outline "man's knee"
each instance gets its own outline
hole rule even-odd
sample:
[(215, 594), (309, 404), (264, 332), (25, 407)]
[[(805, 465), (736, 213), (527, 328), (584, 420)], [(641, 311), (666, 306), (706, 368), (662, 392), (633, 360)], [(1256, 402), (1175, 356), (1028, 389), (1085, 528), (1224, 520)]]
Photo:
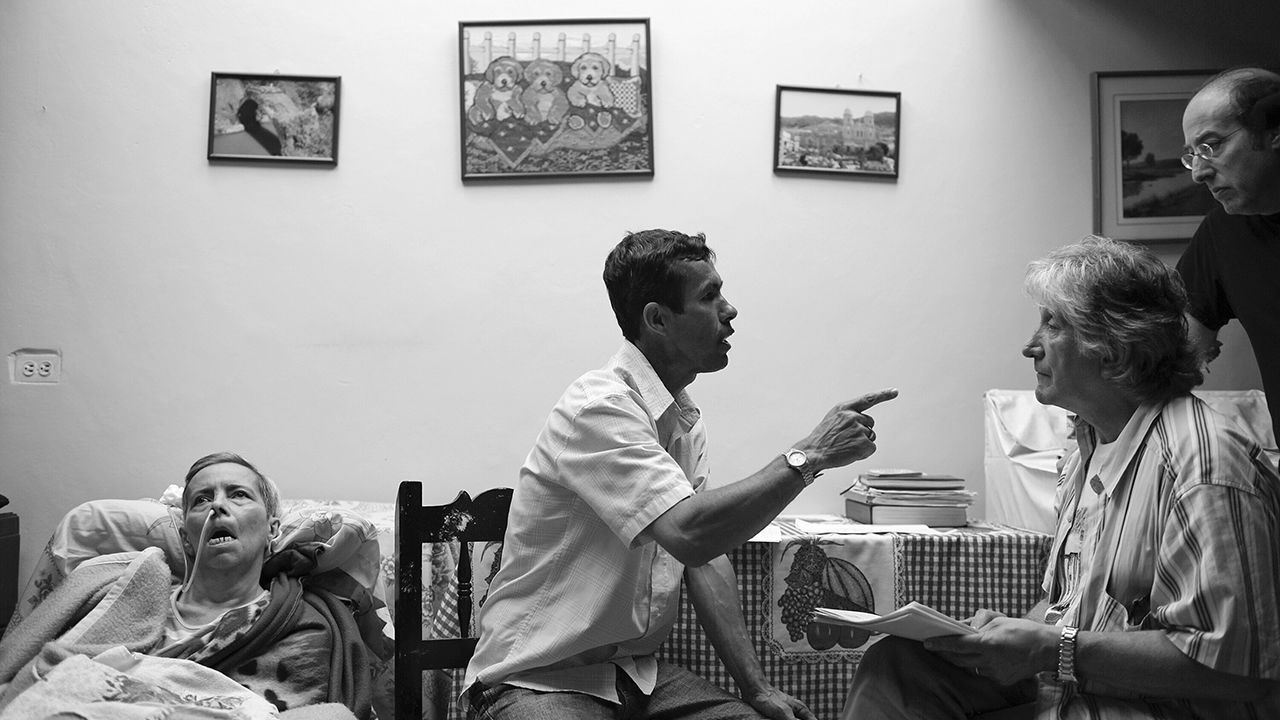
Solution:
[(873, 644), (864, 654), (858, 666), (858, 676), (880, 674), (902, 668), (918, 667), (922, 664), (930, 664), (936, 656), (926, 650), (920, 642), (892, 636), (888, 636)]

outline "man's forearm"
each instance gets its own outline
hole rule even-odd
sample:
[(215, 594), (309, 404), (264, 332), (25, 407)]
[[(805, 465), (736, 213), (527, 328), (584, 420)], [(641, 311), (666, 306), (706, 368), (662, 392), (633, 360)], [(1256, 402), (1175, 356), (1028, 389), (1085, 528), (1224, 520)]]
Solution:
[(768, 682), (764, 675), (745, 623), (735, 574), (727, 557), (721, 556), (704, 565), (686, 568), (685, 573), (689, 595), (699, 622), (724, 665), (737, 684), (745, 698), (768, 687)]
[(697, 566), (723, 555), (746, 542), (767, 525), (804, 489), (803, 481), (797, 472), (789, 468), (779, 455), (761, 470), (738, 482), (691, 496), (675, 505), (653, 523), (652, 534), (674, 556), (687, 566)]
[(1246, 701), (1261, 698), (1273, 684), (1211, 669), (1186, 656), (1171, 642), (1162, 630), (1133, 632), (1080, 632), (1077, 641), (1076, 668), (1087, 693), (1105, 695), (1122, 695), (1190, 699), (1220, 699)]

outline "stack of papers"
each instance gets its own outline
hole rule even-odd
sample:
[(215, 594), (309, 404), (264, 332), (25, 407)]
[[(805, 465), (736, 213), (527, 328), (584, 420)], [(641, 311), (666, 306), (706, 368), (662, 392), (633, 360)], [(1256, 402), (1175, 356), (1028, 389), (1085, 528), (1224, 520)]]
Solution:
[(970, 626), (947, 616), (928, 606), (916, 602), (912, 602), (900, 608), (884, 615), (858, 611), (833, 609), (820, 607), (815, 609), (813, 618), (815, 622), (856, 627), (875, 632), (889, 634), (920, 641), (934, 637), (975, 633), (974, 629)]
[(967, 509), (977, 494), (964, 489), (964, 479), (955, 476), (940, 474), (928, 474), (918, 471), (902, 469), (887, 470), (871, 470), (859, 476), (858, 481), (844, 491), (846, 517), (858, 522), (874, 524), (925, 524), (931, 526), (962, 526), (967, 524)]

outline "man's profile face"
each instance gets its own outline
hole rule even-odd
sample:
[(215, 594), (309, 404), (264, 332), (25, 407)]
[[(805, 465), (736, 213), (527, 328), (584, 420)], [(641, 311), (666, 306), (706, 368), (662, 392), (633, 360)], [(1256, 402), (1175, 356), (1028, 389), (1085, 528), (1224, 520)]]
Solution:
[(709, 261), (683, 262), (684, 285), (683, 290), (684, 312), (672, 313), (668, 337), (671, 344), (670, 350), (677, 362), (688, 367), (697, 373), (714, 372), (727, 367), (730, 345), (726, 339), (733, 333), (731, 322), (738, 314), (736, 308), (727, 301), (722, 293), (723, 280)]
[(1214, 148), (1214, 158), (1197, 157), (1193, 162), (1192, 178), (1197, 182), (1205, 184), (1227, 213), (1238, 215), (1271, 214), (1280, 212), (1280, 132), (1268, 132), (1263, 139), (1263, 147), (1256, 147), (1257, 138), (1233, 119), (1227, 92), (1221, 88), (1211, 87), (1199, 92), (1188, 104), (1183, 117), (1184, 142), (1188, 149), (1205, 142)]

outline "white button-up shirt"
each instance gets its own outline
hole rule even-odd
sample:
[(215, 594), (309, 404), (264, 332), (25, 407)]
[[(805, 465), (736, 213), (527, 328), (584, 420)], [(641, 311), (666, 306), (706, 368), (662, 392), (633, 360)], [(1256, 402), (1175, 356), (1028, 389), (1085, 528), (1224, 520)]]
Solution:
[(627, 342), (605, 367), (582, 376), (566, 390), (551, 414), (521, 470), (512, 501), (501, 565), (478, 616), (479, 644), (466, 673), (465, 685), (506, 683), (537, 690), (582, 692), (617, 703), (616, 670), (623, 669), (647, 695), (657, 681), (654, 653), (668, 635), (676, 617), (683, 566), (642, 531), (678, 502), (704, 488), (707, 474), (706, 435), (699, 411), (684, 391), (673, 398), (639, 349)]

